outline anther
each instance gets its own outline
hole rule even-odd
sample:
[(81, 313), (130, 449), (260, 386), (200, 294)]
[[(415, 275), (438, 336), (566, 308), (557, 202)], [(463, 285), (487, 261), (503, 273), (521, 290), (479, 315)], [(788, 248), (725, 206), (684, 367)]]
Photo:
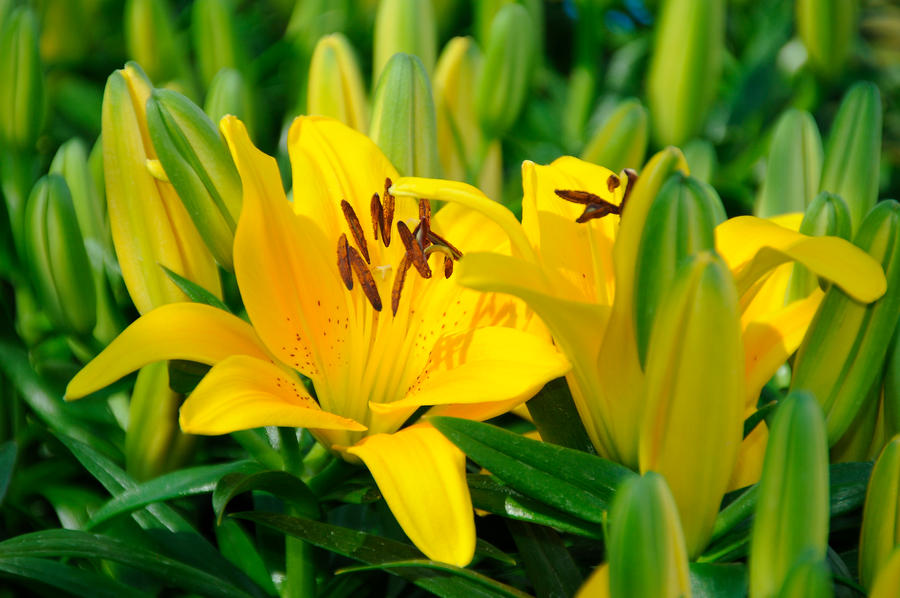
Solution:
[(590, 220), (604, 217), (611, 214), (619, 214), (619, 207), (602, 199), (601, 202), (589, 204), (580, 216), (576, 220), (577, 223), (584, 223)]
[(432, 274), (422, 249), (418, 242), (410, 231), (406, 223), (401, 220), (397, 224), (398, 231), (412, 264), (423, 278), (430, 278)]
[(610, 193), (614, 193), (615, 189), (619, 187), (621, 183), (620, 179), (614, 174), (610, 174), (607, 180), (607, 187)]
[(436, 233), (432, 230), (429, 231), (428, 239), (432, 244), (444, 246), (450, 250), (454, 259), (460, 259), (463, 255), (461, 251), (444, 238)]
[(406, 253), (404, 254), (399, 264), (395, 276), (391, 294), (391, 303), (392, 313), (395, 317), (398, 310), (400, 298), (404, 284), (406, 274), (411, 265)]
[(452, 275), (453, 271), (453, 260), (449, 257), (445, 256), (444, 261), (444, 271), (445, 279), (447, 279)]
[(362, 255), (365, 259), (366, 263), (370, 263), (370, 259), (364, 233), (360, 222), (351, 204), (345, 200), (341, 200), (341, 207), (346, 220)]
[(594, 194), (586, 191), (576, 190), (562, 190), (558, 189), (554, 191), (557, 196), (564, 200), (579, 204), (586, 205), (593, 203), (597, 203), (605, 200)]
[(384, 227), (384, 215), (383, 208), (378, 193), (374, 193), (371, 200), (370, 205), (371, 217), (373, 225), (373, 230), (374, 240), (378, 241), (380, 232)]
[(382, 310), (382, 305), (375, 281), (369, 269), (360, 254), (355, 247), (349, 247), (348, 254), (349, 262), (359, 281), (363, 292), (376, 311)]
[(417, 237), (421, 242), (428, 238), (430, 230), (431, 209), (430, 202), (425, 199), (419, 199), (418, 211), (419, 213), (419, 218), (421, 225), (421, 230)]
[(393, 185), (391, 180), (388, 176), (385, 180), (383, 199), (384, 197), (383, 211), (384, 217), (383, 219), (384, 225), (382, 229), (384, 246), (387, 247), (390, 245), (391, 237), (391, 231), (393, 224), (393, 220), (395, 208), (395, 198), (390, 192), (390, 187)]
[(345, 233), (342, 233), (338, 241), (337, 254), (338, 258), (337, 263), (341, 278), (348, 290), (352, 290), (353, 286), (352, 272), (349, 257), (349, 244)]
[(627, 167), (624, 171), (627, 177), (626, 189), (619, 207), (619, 213), (621, 214), (625, 207), (626, 202), (629, 197), (631, 192), (638, 180), (638, 175), (636, 171)]

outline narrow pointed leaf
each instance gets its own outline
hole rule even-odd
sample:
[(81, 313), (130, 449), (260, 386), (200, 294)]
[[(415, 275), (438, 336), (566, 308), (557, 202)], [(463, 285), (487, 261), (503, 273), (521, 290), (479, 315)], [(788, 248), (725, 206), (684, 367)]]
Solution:
[(128, 586), (106, 576), (48, 559), (19, 556), (0, 556), (0, 572), (12, 576), (36, 581), (78, 596), (91, 596), (95, 598), (133, 598), (147, 597), (151, 595)]
[(213, 493), (212, 502), (217, 521), (221, 524), (226, 507), (234, 497), (244, 492), (258, 490), (270, 493), (289, 502), (296, 508), (298, 513), (308, 517), (315, 518), (319, 517), (319, 510), (317, 498), (301, 479), (285, 471), (261, 471), (250, 473), (232, 473), (221, 478), (217, 484)]

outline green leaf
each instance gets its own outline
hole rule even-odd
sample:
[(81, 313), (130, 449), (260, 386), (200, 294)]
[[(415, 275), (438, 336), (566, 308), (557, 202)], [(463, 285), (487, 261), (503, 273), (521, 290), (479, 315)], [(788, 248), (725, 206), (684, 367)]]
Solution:
[(0, 445), (0, 505), (2, 505), (14, 470), (17, 452), (17, 446), (15, 441), (11, 440)]
[(51, 560), (26, 556), (5, 556), (0, 556), (0, 571), (13, 576), (36, 581), (60, 589), (77, 596), (91, 596), (97, 598), (142, 598), (152, 596), (114, 580), (88, 570), (81, 569)]
[(223, 477), (229, 474), (245, 473), (260, 469), (255, 461), (240, 461), (226, 464), (201, 466), (179, 470), (163, 475), (120, 493), (104, 505), (93, 515), (89, 528), (93, 528), (118, 515), (130, 512), (150, 504), (177, 498), (210, 492)]
[(527, 438), (487, 424), (464, 419), (445, 417), (433, 417), (428, 420), (473, 460), (510, 486), (525, 495), (592, 523), (601, 524), (609, 502), (620, 482), (634, 473), (622, 466), (590, 454)]
[(0, 559), (11, 557), (64, 557), (95, 558), (113, 561), (147, 572), (157, 577), (169, 587), (181, 589), (207, 596), (236, 597), (244, 598), (250, 595), (225, 580), (201, 570), (124, 542), (104, 536), (73, 530), (47, 530), (18, 536), (0, 543)]
[(691, 590), (693, 598), (742, 598), (747, 595), (746, 578), (747, 574), (745, 564), (724, 564), (690, 563), (689, 567)]
[(543, 441), (592, 454), (597, 454), (586, 432), (576, 409), (567, 383), (564, 378), (558, 378), (546, 384), (540, 392), (526, 403), (527, 408), (532, 417)]
[(213, 507), (218, 523), (221, 524), (225, 509), (230, 501), (236, 496), (244, 492), (256, 490), (265, 491), (291, 503), (299, 512), (303, 516), (315, 519), (321, 516), (317, 498), (302, 480), (290, 473), (283, 471), (261, 471), (247, 474), (243, 473), (233, 473), (225, 476), (218, 482), (213, 493), (212, 500)]
[(778, 404), (777, 401), (771, 401), (761, 406), (744, 421), (743, 434), (743, 438), (746, 438), (757, 426), (761, 421), (765, 420)]
[(215, 526), (215, 531), (219, 548), (224, 557), (242, 570), (258, 585), (271, 595), (278, 594), (262, 557), (250, 537), (236, 521), (228, 519)]
[(557, 533), (546, 527), (510, 520), (507, 524), (518, 550), (525, 572), (532, 584), (538, 597), (543, 598), (562, 598), (575, 595), (583, 580), (582, 576), (574, 560)]
[(389, 570), (396, 569), (417, 568), (432, 569), (443, 572), (450, 572), (473, 583), (483, 587), (487, 591), (489, 596), (516, 598), (530, 598), (529, 595), (514, 588), (498, 582), (469, 569), (457, 567), (436, 561), (424, 560), (412, 560), (387, 563), (379, 565), (370, 565), (344, 568), (335, 573), (344, 574), (352, 572), (365, 571), (376, 569)]
[(235, 514), (231, 516), (255, 522), (333, 552), (394, 573), (439, 596), (450, 598), (513, 596), (521, 597), (521, 593), (514, 589), (479, 575), (477, 580), (473, 579), (471, 571), (441, 563), (423, 560), (420, 551), (411, 545), (362, 532), (307, 519), (272, 513), (254, 511)]
[(201, 303), (215, 307), (231, 313), (227, 306), (211, 292), (199, 285), (176, 273), (160, 263), (160, 266), (174, 283), (181, 290), (194, 302)]
[(602, 539), (604, 535), (602, 526), (584, 521), (532, 499), (501, 483), (494, 476), (478, 474), (469, 474), (467, 479), (473, 504), (476, 508), (508, 518), (552, 527), (558, 530), (594, 539)]

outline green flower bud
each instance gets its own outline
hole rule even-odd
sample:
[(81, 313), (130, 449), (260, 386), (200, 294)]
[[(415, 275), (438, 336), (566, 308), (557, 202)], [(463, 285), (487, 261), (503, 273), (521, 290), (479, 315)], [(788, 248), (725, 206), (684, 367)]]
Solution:
[(893, 598), (900, 594), (900, 547), (897, 547), (891, 554), (881, 569), (877, 574), (872, 590), (869, 595), (869, 598)]
[(858, 82), (844, 96), (828, 137), (820, 189), (840, 195), (847, 203), (850, 210), (854, 233), (859, 228), (860, 224), (877, 200), (882, 131), (882, 112), (880, 95), (877, 87), (871, 82)]
[(714, 146), (707, 140), (699, 138), (695, 138), (686, 144), (683, 149), (684, 154), (689, 166), (691, 176), (700, 181), (706, 183), (710, 183), (717, 168), (717, 156)]
[(490, 138), (500, 138), (512, 125), (518, 117), (524, 105), (528, 92), (536, 59), (535, 48), (535, 27), (527, 10), (519, 4), (507, 4), (497, 14), (493, 21), (485, 52), (485, 57), (476, 92), (476, 109), (484, 133)]
[(62, 330), (78, 335), (88, 335), (93, 328), (96, 320), (96, 299), (93, 285), (84, 283), (92, 274), (69, 190), (64, 179), (60, 175), (52, 174), (39, 180), (28, 200), (25, 218), (25, 237), (27, 260), (31, 278), (37, 297), (53, 324)]
[(710, 250), (688, 257), (678, 270), (656, 317), (646, 359), (646, 403), (640, 428), (639, 461), (641, 472), (656, 471), (665, 476), (681, 515), (688, 552), (693, 556), (699, 555), (706, 546), (736, 461), (742, 438), (744, 399), (743, 351), (737, 293), (731, 274), (724, 262)]
[(373, 110), (369, 137), (375, 141), (402, 176), (438, 177), (441, 170), (437, 150), (437, 143), (435, 109), (429, 80), (421, 61), (415, 56), (400, 53), (393, 56), (385, 67), (374, 91)]
[(750, 544), (749, 565), (750, 596), (754, 598), (774, 596), (784, 584), (793, 566), (801, 559), (823, 560), (826, 555), (829, 519), (829, 482), (828, 459), (825, 425), (821, 409), (811, 394), (804, 392), (793, 392), (779, 404), (771, 426), (758, 493)]
[(185, 50), (176, 33), (170, 12), (170, 8), (166, 0), (128, 0), (125, 6), (124, 31), (129, 58), (139, 63), (152, 80), (159, 82), (167, 82), (178, 79), (190, 94), (194, 95), (193, 85), (189, 71)]
[(38, 30), (31, 8), (21, 7), (12, 11), (0, 28), (0, 100), (0, 142), (11, 148), (32, 150), (44, 123), (45, 81), (38, 46)]
[(834, 445), (847, 430), (863, 406), (871, 388), (880, 378), (889, 342), (900, 315), (900, 203), (890, 200), (879, 203), (869, 214), (854, 238), (854, 243), (882, 265), (887, 282), (886, 292), (880, 299), (867, 305), (855, 301), (834, 285), (828, 290), (797, 353), (791, 388), (808, 390), (817, 398), (826, 413), (829, 445)]
[(309, 70), (307, 94), (307, 113), (329, 116), (335, 118), (357, 130), (365, 132), (369, 124), (367, 99), (361, 72), (351, 44), (343, 34), (337, 33), (322, 37), (315, 47)]
[(797, 27), (801, 39), (806, 48), (810, 62), (814, 69), (828, 79), (835, 79), (840, 75), (849, 56), (858, 26), (858, 0), (798, 0), (795, 4)]
[(437, 49), (436, 23), (431, 2), (418, 0), (380, 0), (374, 27), (373, 80), (380, 80), (384, 69), (392, 57), (397, 53), (404, 53), (418, 56), (427, 74), (433, 71)]
[(877, 460), (868, 483), (859, 543), (859, 573), (860, 581), (865, 588), (871, 589), (877, 575), (896, 547), (900, 546), (900, 471), (900, 436), (895, 436), (884, 448)]
[(147, 101), (147, 121), (150, 137), (167, 177), (174, 187), (204, 240), (218, 262), (229, 271), (233, 268), (232, 248), (242, 201), (242, 184), (229, 152), (213, 123), (201, 109), (184, 96), (173, 91), (156, 89)]
[(224, 68), (219, 71), (213, 79), (209, 86), (204, 107), (206, 113), (214, 123), (218, 123), (224, 115), (231, 114), (239, 118), (246, 126), (252, 137), (255, 130), (256, 114), (252, 90), (241, 73), (235, 69)]
[(543, 56), (543, 41), (544, 3), (540, 0), (479, 0), (474, 3), (474, 30), (475, 38), (482, 47), (486, 47), (491, 36), (491, 30), (493, 22), (499, 11), (505, 6), (511, 4), (518, 4), (523, 6), (528, 12), (535, 29), (535, 56)]
[[(847, 240), (851, 239), (851, 223), (849, 210), (846, 204), (839, 196), (822, 191), (807, 207), (799, 229), (801, 233), (811, 236), (836, 236)], [(814, 291), (819, 285), (818, 278), (802, 265), (794, 264), (786, 296), (788, 302), (804, 298)]]
[(817, 193), (822, 169), (823, 153), (821, 140), (817, 126), (812, 116), (808, 112), (792, 109), (783, 114), (776, 125), (769, 152), (766, 174), (756, 205), (755, 210), (759, 217), (767, 218), (781, 214), (804, 211)]
[(582, 153), (582, 159), (605, 167), (615, 172), (619, 172), (625, 168), (639, 169), (643, 165), (648, 139), (648, 116), (646, 108), (636, 99), (628, 99), (621, 102), (593, 135)]
[(830, 571), (822, 559), (808, 558), (796, 562), (789, 572), (778, 594), (778, 598), (830, 598), (833, 594), (833, 588)]
[(232, 0), (196, 0), (192, 10), (192, 34), (194, 50), (201, 81), (204, 87), (209, 87), (216, 74), (223, 68), (243, 69), (245, 61), (242, 53), (243, 45), (238, 41), (234, 24), (234, 6)]
[(679, 145), (697, 134), (704, 124), (718, 85), (724, 48), (725, 12), (723, 0), (666, 0), (661, 8), (647, 82), (647, 96), (655, 138), (662, 145), (668, 144)]
[(883, 384), (884, 408), (883, 416), (886, 436), (900, 433), (900, 321), (897, 321), (885, 362), (885, 372)]
[(77, 64), (84, 59), (93, 38), (91, 29), (92, 21), (97, 17), (93, 12), (97, 9), (85, 1), (62, 0), (44, 0), (33, 3), (38, 11), (38, 20), (40, 24), (40, 53), (45, 62), (52, 64)]
[(712, 187), (680, 172), (670, 176), (651, 205), (641, 240), (636, 266), (635, 321), (639, 358), (644, 365), (655, 316), (675, 278), (676, 273), (686, 258), (702, 251), (715, 251), (714, 228), (725, 219), (725, 211), (718, 196)]
[(457, 181), (475, 182), (475, 173), (479, 170), (478, 157), (484, 142), (475, 110), (475, 89), (482, 66), (482, 55), (476, 43), (469, 37), (456, 37), (448, 42), (437, 63), (434, 79), (434, 89), (439, 155), (444, 176)]
[(677, 507), (664, 477), (654, 472), (649, 472), (640, 477), (629, 477), (617, 490), (609, 515), (608, 557), (609, 561), (609, 595), (615, 598), (642, 598), (691, 597), (687, 555)]

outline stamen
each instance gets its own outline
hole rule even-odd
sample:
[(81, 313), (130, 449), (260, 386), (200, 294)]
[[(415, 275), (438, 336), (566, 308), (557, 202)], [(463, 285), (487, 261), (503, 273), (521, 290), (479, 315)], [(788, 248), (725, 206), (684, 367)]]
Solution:
[(380, 232), (384, 227), (384, 215), (383, 208), (378, 193), (374, 193), (371, 200), (370, 205), (371, 217), (373, 225), (373, 232), (374, 240), (378, 241)]
[(367, 245), (361, 224), (351, 204), (345, 200), (341, 200), (341, 208), (356, 242), (367, 264), (370, 260)]
[(384, 217), (383, 219), (384, 225), (382, 229), (384, 244), (387, 248), (390, 244), (391, 238), (391, 231), (393, 224), (393, 220), (395, 208), (395, 198), (390, 192), (390, 187), (392, 186), (392, 182), (390, 178), (386, 178), (384, 189), (384, 206), (383, 211)]
[(600, 197), (590, 192), (579, 190), (564, 190), (556, 189), (555, 194), (562, 199), (575, 203), (586, 205), (603, 201)]
[(401, 220), (396, 224), (402, 241), (407, 251), (407, 254), (412, 263), (423, 278), (430, 278), (432, 274), (424, 254), (422, 248), (416, 240), (406, 224)]
[(611, 214), (619, 214), (619, 207), (602, 199), (601, 202), (589, 204), (584, 211), (576, 220), (577, 223), (584, 223), (590, 220), (604, 217)]
[(432, 230), (429, 231), (428, 240), (435, 245), (442, 245), (448, 248), (452, 254), (453, 259), (460, 259), (463, 255), (461, 251), (444, 238), (436, 233)]
[(453, 271), (453, 259), (445, 256), (444, 261), (444, 271), (445, 279), (447, 279), (452, 275)]
[(611, 174), (607, 180), (607, 187), (610, 193), (614, 193), (615, 189), (619, 187), (621, 183), (620, 179), (614, 174)]
[(345, 233), (342, 233), (338, 241), (337, 254), (338, 258), (337, 263), (341, 278), (348, 290), (352, 290), (353, 286), (352, 272), (349, 257), (349, 244)]
[(624, 171), (627, 177), (626, 189), (619, 207), (620, 216), (624, 209), (631, 192), (638, 180), (638, 175), (636, 171), (627, 167)]
[(356, 248), (351, 246), (348, 252), (349, 262), (359, 281), (363, 292), (376, 311), (382, 310), (382, 305), (375, 281), (371, 273), (359, 252)]
[(406, 253), (404, 254), (398, 266), (393, 285), (391, 295), (391, 301), (392, 313), (395, 317), (398, 310), (402, 289), (403, 288), (406, 274), (411, 265)]
[(417, 237), (420, 242), (428, 238), (430, 230), (431, 207), (429, 201), (425, 199), (419, 199), (418, 209), (421, 226), (421, 231)]

